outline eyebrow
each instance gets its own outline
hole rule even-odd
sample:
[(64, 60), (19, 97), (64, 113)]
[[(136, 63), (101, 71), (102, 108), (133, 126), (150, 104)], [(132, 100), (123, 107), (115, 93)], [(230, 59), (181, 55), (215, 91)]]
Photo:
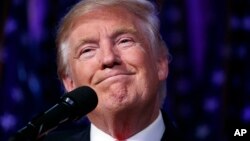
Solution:
[(95, 39), (91, 38), (87, 38), (80, 40), (76, 45), (75, 47), (78, 48), (82, 45), (85, 44), (90, 43), (94, 43), (97, 41)]
[(135, 28), (131, 27), (120, 27), (122, 28), (115, 29), (111, 34), (111, 38), (114, 38), (120, 35), (128, 33), (132, 34), (136, 34), (137, 32), (137, 30)]
[(86, 39), (81, 39), (73, 48), (74, 55), (75, 53), (76, 55), (79, 49), (82, 45), (90, 43), (91, 45), (91, 43), (95, 43), (97, 41), (91, 38), (84, 38)]
[[(117, 37), (117, 36), (128, 33), (132, 34), (136, 34), (137, 32), (137, 30), (135, 28), (131, 27), (120, 27), (118, 28), (113, 31), (112, 30), (111, 37), (113, 39)], [(83, 44), (93, 43), (96, 43), (96, 39), (90, 38), (85, 38), (81, 40), (76, 44), (75, 49), (76, 52), (80, 46), (81, 47)]]

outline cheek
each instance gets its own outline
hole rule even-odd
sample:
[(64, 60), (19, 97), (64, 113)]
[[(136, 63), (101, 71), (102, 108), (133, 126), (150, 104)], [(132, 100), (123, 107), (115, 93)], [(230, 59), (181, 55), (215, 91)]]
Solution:
[(90, 85), (91, 79), (93, 76), (95, 72), (96, 68), (94, 64), (96, 64), (89, 61), (78, 61), (78, 60), (74, 62), (72, 67), (73, 68), (72, 71), (73, 71), (72, 74), (73, 80), (77, 86), (86, 85)]
[(156, 65), (153, 60), (153, 56), (149, 55), (151, 54), (146, 51), (146, 50), (141, 47), (141, 48), (130, 52), (125, 55), (126, 61), (128, 64), (133, 66), (137, 69), (143, 72), (148, 73), (152, 71), (155, 71)]
[(150, 83), (156, 82), (158, 78), (156, 66), (156, 63), (154, 63), (153, 58), (149, 53), (144, 50), (139, 50), (129, 53), (128, 54), (125, 58), (124, 61), (125, 62), (134, 69), (135, 69), (137, 73), (135, 81), (138, 83), (134, 83), (134, 86), (136, 86), (136, 84), (143, 89), (149, 87)]
[(121, 55), (123, 62), (124, 60), (124, 62), (136, 67), (143, 67), (145, 64), (146, 59), (149, 57), (146, 52), (144, 48), (140, 46), (135, 46), (137, 47), (132, 48), (129, 50), (125, 52), (123, 52), (122, 57)]

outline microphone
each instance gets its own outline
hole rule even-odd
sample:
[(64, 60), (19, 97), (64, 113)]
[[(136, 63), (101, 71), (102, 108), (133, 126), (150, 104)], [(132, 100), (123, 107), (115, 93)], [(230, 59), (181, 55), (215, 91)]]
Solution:
[(51, 108), (35, 118), (31, 121), (24, 127), (18, 131), (16, 135), (12, 138), (11, 137), (10, 141), (33, 141), (38, 139), (42, 137), (49, 132), (54, 129), (60, 124), (69, 121), (76, 120), (87, 114), (93, 110), (94, 110), (97, 105), (98, 101), (98, 100), (97, 96), (95, 92), (92, 88), (86, 86), (82, 86), (62, 96), (59, 102)]

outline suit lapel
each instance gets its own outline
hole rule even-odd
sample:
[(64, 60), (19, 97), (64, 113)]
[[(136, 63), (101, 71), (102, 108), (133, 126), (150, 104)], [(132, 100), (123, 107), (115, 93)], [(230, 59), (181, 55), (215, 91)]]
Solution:
[(90, 124), (86, 129), (81, 132), (76, 138), (76, 141), (90, 141)]
[(165, 130), (163, 135), (161, 141), (179, 141), (179, 137), (176, 125), (175, 126), (174, 122), (172, 122), (167, 115), (167, 113), (162, 110), (162, 112), (161, 110), (165, 126)]

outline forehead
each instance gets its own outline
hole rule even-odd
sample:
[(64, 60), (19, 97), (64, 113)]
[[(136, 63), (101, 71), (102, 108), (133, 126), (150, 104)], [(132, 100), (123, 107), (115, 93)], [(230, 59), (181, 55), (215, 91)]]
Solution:
[(71, 31), (75, 29), (81, 25), (88, 24), (90, 23), (93, 24), (93, 21), (97, 23), (101, 21), (103, 22), (104, 20), (105, 24), (102, 25), (105, 26), (109, 25), (111, 28), (113, 24), (115, 29), (115, 26), (119, 25), (120, 28), (127, 28), (131, 29), (136, 28), (141, 26), (138, 26), (140, 22), (139, 23), (139, 18), (138, 18), (133, 14), (126, 9), (122, 7), (118, 6), (112, 6), (114, 7), (108, 6), (102, 6), (97, 8), (96, 8), (87, 13), (84, 14), (79, 17), (75, 17), (72, 21)]

